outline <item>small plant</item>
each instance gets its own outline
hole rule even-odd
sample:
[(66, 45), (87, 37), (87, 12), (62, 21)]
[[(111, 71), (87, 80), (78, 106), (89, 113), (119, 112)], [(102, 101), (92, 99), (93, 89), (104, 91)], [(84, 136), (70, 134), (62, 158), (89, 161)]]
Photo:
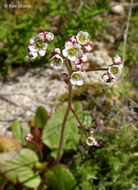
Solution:
[[(70, 39), (65, 42), (65, 49), (61, 50), (60, 48), (55, 48), (51, 55), (51, 66), (55, 69), (62, 68), (64, 64), (68, 72), (67, 74), (66, 72), (61, 74), (61, 80), (65, 82), (68, 86), (68, 105), (63, 120), (61, 132), (56, 164), (60, 162), (62, 146), (63, 143), (64, 133), (65, 128), (68, 116), (70, 111), (72, 112), (80, 127), (86, 139), (86, 144), (89, 146), (94, 146), (98, 145), (98, 144), (94, 138), (88, 135), (83, 126), (80, 120), (73, 107), (72, 98), (72, 86), (83, 86), (85, 77), (89, 71), (100, 71), (104, 70), (107, 71), (103, 76), (103, 80), (107, 83), (111, 83), (115, 82), (120, 75), (122, 70), (123, 66), (121, 59), (118, 55), (113, 58), (113, 65), (112, 65), (107, 68), (94, 68), (90, 70), (85, 69), (84, 71), (82, 64), (81, 66), (81, 64), (86, 62), (87, 61), (87, 57), (84, 52), (89, 52), (92, 50), (93, 46), (93, 42), (89, 39), (89, 35), (87, 32), (81, 31), (76, 35), (73, 35)], [(34, 59), (39, 55), (44, 56), (47, 50), (49, 52), (47, 49), (48, 45), (47, 43), (51, 42), (54, 38), (54, 35), (51, 33), (46, 31), (38, 34), (34, 37), (30, 39), (30, 44), (28, 47), (28, 51), (27, 58)]]

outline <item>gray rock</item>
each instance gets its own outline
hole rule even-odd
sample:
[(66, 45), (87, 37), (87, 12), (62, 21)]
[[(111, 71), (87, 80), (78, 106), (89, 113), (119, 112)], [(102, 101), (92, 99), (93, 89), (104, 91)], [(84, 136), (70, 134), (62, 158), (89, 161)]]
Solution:
[[(10, 134), (5, 132), (7, 128), (11, 125), (12, 121), (17, 120), (21, 121), (26, 122), (33, 119), (36, 110), (38, 106), (42, 106), (46, 108), (49, 116), (55, 112), (58, 103), (58, 97), (61, 95), (66, 93), (68, 89), (66, 84), (59, 80), (58, 76), (63, 72), (65, 72), (65, 68), (62, 70), (55, 70), (49, 67), (45, 69), (43, 68), (30, 69), (25, 73), (23, 73), (23, 69), (19, 70), (13, 71), (11, 78), (12, 79), (5, 83), (0, 80), (0, 90), (1, 88), (0, 95), (0, 134), (5, 134), (9, 135)], [(103, 67), (112, 64), (112, 60), (109, 56), (107, 51), (102, 43), (94, 43), (99, 48), (95, 51), (87, 54), (88, 56), (88, 62), (84, 63), (84, 67), (92, 66), (90, 64), (96, 64)], [(102, 81), (102, 71), (98, 72), (89, 72), (86, 78), (85, 82), (95, 82)]]
[(124, 15), (125, 11), (123, 5), (121, 4), (113, 4), (112, 6), (111, 4), (111, 9), (113, 13), (121, 15)]

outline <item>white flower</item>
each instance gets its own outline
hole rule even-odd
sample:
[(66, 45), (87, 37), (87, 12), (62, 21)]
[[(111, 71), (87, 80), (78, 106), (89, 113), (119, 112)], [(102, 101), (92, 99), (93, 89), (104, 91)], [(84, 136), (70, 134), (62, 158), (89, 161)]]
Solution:
[(51, 58), (51, 66), (57, 68), (61, 68), (63, 64), (63, 60), (61, 56), (57, 54), (55, 55)]
[(32, 52), (38, 52), (40, 56), (44, 56), (46, 52), (47, 46), (48, 46), (46, 42), (45, 44), (44, 37), (43, 33), (39, 33), (37, 36), (30, 39), (30, 45), (28, 47), (29, 51)]
[(78, 42), (79, 43), (83, 45), (84, 45), (88, 42), (88, 38), (89, 34), (86, 32), (80, 31), (77, 35), (76, 37)]
[(113, 58), (113, 62), (117, 64), (118, 63), (121, 61), (121, 57), (117, 55)]
[(70, 81), (72, 85), (76, 85), (80, 86), (83, 85), (84, 81), (83, 80), (84, 77), (83, 72), (77, 71), (75, 73), (74, 71), (71, 75)]
[(35, 59), (38, 55), (37, 52), (28, 52), (26, 56), (27, 58), (31, 60)]
[(69, 41), (68, 40), (65, 44), (65, 49), (63, 49), (62, 53), (64, 53), (62, 54), (70, 60), (73, 61), (75, 61), (76, 57), (77, 57), (81, 54), (83, 54), (82, 50), (81, 49), (81, 45), (77, 43), (74, 44)]
[(96, 140), (94, 139), (96, 138), (94, 138), (90, 136), (88, 138), (87, 136), (86, 143), (88, 146), (93, 146), (98, 144)]
[(111, 77), (115, 78), (119, 76), (121, 74), (121, 70), (122, 70), (120, 66), (118, 65), (111, 65), (113, 66), (109, 66), (108, 71)]
[(45, 35), (45, 39), (49, 42), (53, 40), (54, 39), (54, 35), (50, 32), (47, 32)]

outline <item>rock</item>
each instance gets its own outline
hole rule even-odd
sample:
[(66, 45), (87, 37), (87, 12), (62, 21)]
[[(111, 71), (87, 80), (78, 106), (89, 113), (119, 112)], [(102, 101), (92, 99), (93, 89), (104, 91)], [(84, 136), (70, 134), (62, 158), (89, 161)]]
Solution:
[(124, 15), (125, 11), (123, 5), (121, 4), (116, 4), (114, 5), (115, 4), (111, 5), (111, 9), (113, 13), (121, 15)]
[[(86, 69), (86, 67), (92, 68), (95, 67), (107, 67), (112, 64), (112, 60), (108, 53), (108, 52), (105, 47), (103, 43), (97, 42), (95, 42), (94, 46), (97, 48), (93, 51), (89, 53), (86, 53), (87, 57), (87, 63), (82, 64), (84, 65), (84, 69)], [(97, 71), (93, 72), (94, 71), (87, 73), (87, 78), (86, 76), (85, 81), (89, 83), (89, 82), (93, 81), (94, 82), (103, 82), (102, 75), (106, 72), (104, 71)]]
[[(66, 70), (55, 70), (49, 67), (48, 63), (47, 65), (48, 68), (40, 68), (30, 69), (26, 72), (23, 71), (23, 69), (14, 71), (12, 73), (11, 79), (7, 82), (0, 81), (0, 90), (1, 88), (0, 97), (0, 134), (5, 134), (9, 135), (9, 132), (6, 133), (6, 128), (10, 127), (12, 122), (15, 120), (26, 122), (33, 119), (36, 110), (38, 106), (44, 106), (47, 111), (49, 116), (55, 112), (58, 103), (58, 97), (66, 93), (68, 89), (66, 84), (59, 79), (60, 74)], [(96, 64), (103, 67), (107, 66), (112, 64), (112, 60), (109, 56), (107, 51), (102, 43), (97, 42), (95, 45), (98, 48), (91, 53), (87, 53), (89, 62), (84, 63), (84, 67), (92, 66), (92, 64)], [(98, 72), (89, 72), (85, 80), (87, 82), (96, 82), (102, 81), (102, 71)]]

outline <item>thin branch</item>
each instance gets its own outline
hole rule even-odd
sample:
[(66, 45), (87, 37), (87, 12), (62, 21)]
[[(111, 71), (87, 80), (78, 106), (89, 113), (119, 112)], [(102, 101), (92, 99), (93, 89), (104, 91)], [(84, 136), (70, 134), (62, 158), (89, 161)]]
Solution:
[(95, 71), (107, 71), (109, 69), (107, 68), (94, 68), (92, 69), (85, 69), (86, 72)]
[(75, 111), (71, 106), (70, 109), (74, 115), (74, 116), (78, 122), (82, 131), (86, 138), (87, 138), (87, 134), (80, 121), (76, 113), (75, 112)]

